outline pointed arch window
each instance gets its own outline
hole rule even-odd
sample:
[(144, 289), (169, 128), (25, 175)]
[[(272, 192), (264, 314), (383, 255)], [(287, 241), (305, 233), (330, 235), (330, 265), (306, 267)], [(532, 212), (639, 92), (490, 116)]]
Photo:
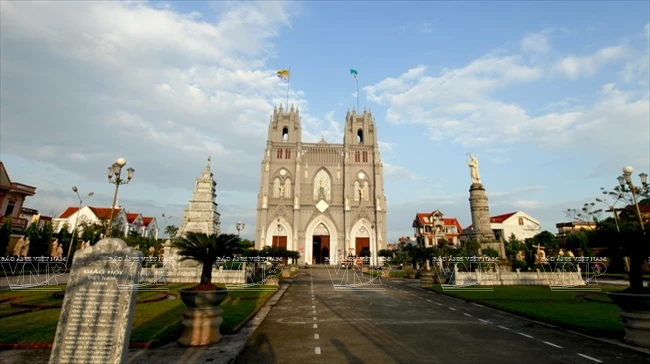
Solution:
[(286, 198), (291, 198), (292, 190), (291, 192), (292, 183), (291, 179), (287, 178), (284, 182), (284, 193), (283, 197)]
[(365, 201), (368, 201), (369, 199), (369, 185), (367, 181), (364, 181), (363, 192), (363, 196)]
[(279, 198), (280, 196), (280, 192), (281, 182), (279, 178), (277, 178), (274, 180), (273, 189), (273, 197), (275, 198)]

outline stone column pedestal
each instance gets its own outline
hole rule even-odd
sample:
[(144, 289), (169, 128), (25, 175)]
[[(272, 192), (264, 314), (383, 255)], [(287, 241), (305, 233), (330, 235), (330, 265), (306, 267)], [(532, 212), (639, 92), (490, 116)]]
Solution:
[(180, 346), (203, 346), (213, 344), (221, 341), (221, 336), (219, 329), (223, 321), (223, 309), (220, 307), (212, 308), (187, 308), (183, 315), (183, 319), (181, 323), (183, 327), (182, 337), (177, 341)]

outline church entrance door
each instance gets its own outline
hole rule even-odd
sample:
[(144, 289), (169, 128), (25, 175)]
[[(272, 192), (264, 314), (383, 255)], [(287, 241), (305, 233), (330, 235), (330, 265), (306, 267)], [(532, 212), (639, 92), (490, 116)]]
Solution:
[(314, 232), (312, 241), (313, 241), (312, 249), (313, 255), (312, 260), (313, 264), (329, 264), (329, 254), (330, 248), (329, 246), (330, 238), (328, 229), (322, 224), (317, 226)]
[[(361, 256), (365, 255), (369, 256), (370, 246), (370, 238), (368, 237), (358, 237), (355, 239), (356, 255), (357, 256)], [(367, 251), (363, 254), (361, 253), (365, 251)]]

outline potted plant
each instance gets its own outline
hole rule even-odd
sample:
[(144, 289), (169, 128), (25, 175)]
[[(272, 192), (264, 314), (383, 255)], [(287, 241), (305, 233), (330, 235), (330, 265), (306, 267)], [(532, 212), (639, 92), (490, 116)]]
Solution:
[(189, 232), (173, 241), (172, 246), (177, 249), (181, 260), (193, 260), (202, 263), (200, 281), (199, 285), (186, 289), (180, 289), (180, 296), (187, 309), (184, 313), (183, 328), (183, 333), (178, 343), (183, 346), (203, 346), (215, 343), (221, 340), (219, 328), (223, 320), (221, 316), (223, 311), (219, 306), (226, 298), (228, 294), (228, 289), (218, 287), (212, 283), (212, 269), (219, 258), (226, 257), (231, 257), (235, 254), (243, 252), (243, 246), (239, 237), (234, 234), (209, 234), (194, 232)]

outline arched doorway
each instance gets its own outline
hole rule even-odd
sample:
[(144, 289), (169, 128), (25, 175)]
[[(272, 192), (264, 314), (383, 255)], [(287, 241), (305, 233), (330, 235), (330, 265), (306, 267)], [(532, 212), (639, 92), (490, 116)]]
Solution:
[(324, 260), (329, 259), (330, 239), (330, 233), (326, 226), (321, 222), (315, 229), (312, 238), (312, 253), (313, 251), (312, 262), (314, 264), (319, 264), (330, 263)]

